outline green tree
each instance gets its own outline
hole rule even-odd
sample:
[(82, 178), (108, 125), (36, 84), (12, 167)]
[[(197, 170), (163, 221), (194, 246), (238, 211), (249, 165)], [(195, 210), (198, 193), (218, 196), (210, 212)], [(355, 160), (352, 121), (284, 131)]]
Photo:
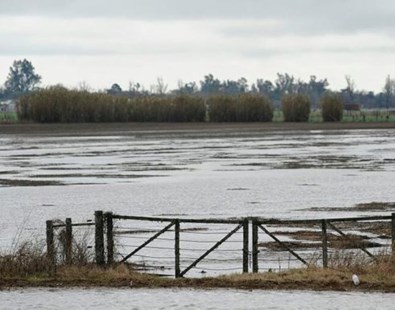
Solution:
[(211, 74), (209, 74), (205, 76), (203, 81), (200, 81), (201, 87), (201, 92), (204, 94), (215, 94), (220, 92), (221, 88), (221, 83), (219, 79), (213, 78), (215, 77)]
[(5, 88), (7, 92), (12, 93), (25, 93), (35, 89), (37, 85), (39, 85), (41, 81), (41, 76), (35, 73), (35, 69), (31, 62), (25, 59), (21, 60), (16, 60), (14, 61), (9, 73), (7, 79), (5, 83)]
[(122, 89), (119, 84), (115, 83), (113, 84), (112, 84), (111, 88), (107, 90), (107, 93), (110, 94), (114, 95), (122, 93)]

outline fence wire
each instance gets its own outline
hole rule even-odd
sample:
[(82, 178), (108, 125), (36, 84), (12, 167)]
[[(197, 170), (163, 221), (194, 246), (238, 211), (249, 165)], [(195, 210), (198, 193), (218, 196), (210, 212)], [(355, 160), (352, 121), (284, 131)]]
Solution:
[[(325, 259), (328, 268), (338, 268), (335, 262), (349, 262), (353, 259), (371, 259), (383, 252), (391, 253), (391, 225), (389, 221), (352, 221), (328, 222), (326, 230), (327, 248), (324, 247), (323, 231), (320, 222), (294, 223), (261, 224), (264, 228), (258, 227), (258, 237), (257, 252), (255, 252), (252, 242), (251, 221), (248, 226), (248, 251), (244, 252), (243, 244), (245, 235), (242, 226), (235, 223), (225, 223), (183, 222), (182, 219), (177, 220), (180, 225), (178, 230), (168, 222), (157, 222), (144, 220), (114, 219), (113, 234), (115, 250), (115, 261), (125, 260), (138, 270), (163, 275), (176, 274), (176, 244), (179, 245), (179, 272), (188, 271), (187, 276), (199, 276), (203, 274), (211, 276), (233, 272), (243, 272), (248, 254), (248, 269), (252, 271), (255, 257), (260, 271), (280, 271), (307, 265), (323, 266)], [(94, 260), (95, 238), (94, 240), (95, 227), (79, 225), (72, 228), (73, 232), (72, 252), (75, 258)], [(57, 252), (57, 259), (60, 263), (65, 260), (65, 225), (57, 223), (54, 232), (54, 239)], [(179, 234), (178, 243), (176, 242), (177, 230)], [(106, 237), (104, 247), (106, 248)]]
[[(216, 224), (180, 223), (180, 265), (181, 271), (187, 268), (219, 241), (232, 231), (238, 225), (234, 224)], [(214, 275), (234, 271), (242, 270), (242, 262), (243, 232), (240, 230), (233, 234), (230, 238), (211, 253), (188, 273), (188, 276), (201, 275), (202, 272)], [(128, 262), (138, 265), (143, 264), (149, 272), (156, 270), (159, 274), (170, 271), (174, 272), (175, 268), (174, 259), (175, 261), (175, 230), (172, 226), (170, 229), (159, 236), (130, 258)], [(166, 224), (160, 223), (129, 221), (118, 220), (114, 227), (114, 235), (116, 239), (116, 247), (120, 250), (118, 254), (121, 258), (125, 257), (155, 234), (161, 231)]]

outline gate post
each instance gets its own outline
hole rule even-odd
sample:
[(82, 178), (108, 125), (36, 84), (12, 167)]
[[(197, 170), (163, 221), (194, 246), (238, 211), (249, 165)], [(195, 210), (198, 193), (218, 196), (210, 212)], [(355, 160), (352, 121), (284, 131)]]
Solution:
[(259, 254), (258, 245), (258, 230), (257, 221), (254, 219), (252, 222), (252, 271), (253, 273), (257, 273), (259, 271), (258, 258), (258, 252)]
[(99, 265), (104, 265), (105, 261), (104, 252), (104, 222), (103, 211), (95, 211), (95, 252), (96, 264)]
[(49, 263), (49, 272), (52, 276), (55, 273), (56, 267), (55, 249), (54, 238), (54, 234), (53, 221), (49, 220), (47, 221), (46, 222), (46, 236), (47, 252), (47, 256)]
[(395, 213), (392, 213), (392, 218), (391, 222), (392, 230), (392, 255), (395, 255)]
[(181, 277), (180, 264), (180, 223), (179, 219), (177, 219), (174, 221), (175, 229), (175, 272), (175, 278), (177, 278)]
[(243, 223), (243, 267), (243, 273), (248, 273), (249, 271), (248, 265), (249, 261), (249, 220), (244, 218)]
[(326, 220), (322, 220), (321, 222), (322, 234), (322, 247), (323, 263), (323, 267), (326, 268), (328, 267), (328, 255), (327, 236), (327, 222)]
[(112, 212), (107, 212), (105, 213), (106, 227), (107, 249), (107, 264), (110, 265), (114, 263), (114, 244), (113, 225), (113, 221)]
[(66, 264), (71, 264), (72, 262), (72, 222), (71, 218), (66, 218), (66, 220), (65, 225), (66, 223), (65, 232), (66, 232), (65, 237), (65, 254)]

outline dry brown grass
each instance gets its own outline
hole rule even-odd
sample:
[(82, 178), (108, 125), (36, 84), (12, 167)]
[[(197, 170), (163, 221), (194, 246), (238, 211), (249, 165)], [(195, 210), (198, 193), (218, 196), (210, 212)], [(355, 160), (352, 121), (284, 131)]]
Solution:
[[(391, 292), (395, 292), (395, 258), (390, 256), (382, 256), (378, 262), (361, 265), (347, 265), (339, 262), (336, 269), (331, 268), (325, 269), (313, 266), (307, 268), (290, 270), (283, 272), (268, 272), (253, 274), (243, 274), (195, 279), (173, 279), (138, 273), (134, 270), (132, 265), (121, 264), (106, 268), (100, 268), (94, 265), (76, 266), (62, 266), (58, 268), (56, 275), (52, 277), (44, 274), (25, 276), (0, 278), (0, 287), (21, 286), (61, 286), (72, 287), (77, 286), (90, 287), (94, 286), (117, 287), (144, 287), (148, 288), (189, 287), (205, 289), (212, 288), (266, 289), (328, 290), (335, 290), (339, 291), (356, 290), (368, 291), (373, 290)], [(355, 286), (352, 281), (352, 276), (355, 272), (362, 282), (359, 286)]]
[(45, 273), (48, 269), (48, 261), (43, 245), (37, 243), (25, 242), (18, 246), (16, 250), (10, 253), (0, 255), (0, 278), (9, 277), (24, 277), (28, 276), (32, 274), (38, 274)]

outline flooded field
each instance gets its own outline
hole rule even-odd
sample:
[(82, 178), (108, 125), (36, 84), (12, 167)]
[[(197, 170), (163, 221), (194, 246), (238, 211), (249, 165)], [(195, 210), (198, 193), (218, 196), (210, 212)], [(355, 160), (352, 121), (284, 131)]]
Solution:
[(154, 216), (217, 217), (255, 216), (285, 218), (314, 218), (356, 214), (372, 214), (371, 211), (349, 212), (355, 204), (377, 201), (390, 202), (395, 201), (393, 186), (395, 167), (395, 129), (376, 130), (321, 131), (267, 132), (250, 137), (221, 136), (194, 136), (189, 132), (157, 135), (153, 133), (122, 135), (63, 136), (47, 133), (31, 135), (25, 134), (10, 135), (0, 134), (0, 191), (2, 214), (0, 225), (2, 233), (1, 245), (6, 246), (22, 226), (30, 234), (43, 226), (46, 219), (71, 217), (77, 221), (92, 218), (94, 210), (114, 211), (121, 214)]
[(0, 298), (3, 309), (94, 309), (230, 309), (299, 309), (303, 310), (314, 309), (332, 310), (337, 309), (359, 310), (376, 309), (393, 309), (393, 294), (340, 292), (323, 292), (279, 291), (216, 290), (197, 290), (185, 289), (179, 290), (165, 289), (53, 289), (21, 289), (8, 291), (0, 291)]
[[(255, 216), (269, 218), (296, 219), (388, 214), (394, 211), (395, 192), (393, 186), (395, 171), (395, 129), (365, 130), (319, 130), (243, 132), (228, 131), (212, 133), (203, 131), (156, 132), (151, 130), (133, 131), (127, 133), (107, 132), (68, 133), (45, 131), (37, 133), (0, 134), (0, 192), (2, 216), (0, 220), (0, 248), (4, 254), (26, 238), (44, 238), (45, 220), (72, 217), (75, 223), (91, 219), (95, 210), (113, 211), (117, 214), (196, 218), (225, 218)], [(92, 306), (107, 308), (109, 302), (118, 309), (133, 307), (137, 309), (161, 308), (198, 309), (203, 307), (206, 299), (214, 309), (238, 308), (243, 309), (264, 305), (273, 309), (295, 308), (296, 303), (300, 309), (331, 309), (336, 308), (359, 309), (375, 309), (380, 301), (380, 309), (390, 309), (392, 295), (349, 293), (255, 292), (224, 290), (215, 291), (177, 290), (140, 290), (131, 292), (127, 290), (71, 290), (25, 289), (0, 293), (6, 308), (50, 308), (64, 304), (68, 309), (72, 300), (74, 308)], [(241, 271), (241, 249), (242, 231), (235, 234), (218, 253), (214, 253), (207, 265), (197, 266), (189, 276), (202, 276)], [(214, 242), (233, 227), (194, 225), (183, 227), (181, 243), (184, 268), (202, 252), (205, 244)], [(140, 253), (139, 260), (149, 266), (151, 257), (161, 258), (158, 273), (173, 274), (173, 248), (169, 246), (174, 237), (164, 234), (154, 247), (145, 249)], [(117, 226), (118, 230), (141, 229), (140, 233), (118, 239), (118, 255), (125, 255), (151, 232), (163, 228), (154, 224), (127, 223)], [(289, 254), (269, 256), (261, 252), (262, 270), (289, 268), (294, 264)], [(295, 234), (295, 227), (278, 231), (284, 241), (301, 239), (300, 233)], [(305, 227), (303, 232), (310, 245), (318, 241), (317, 232)], [(382, 226), (378, 225), (363, 234), (381, 233)], [(265, 247), (274, 246), (266, 242)]]

